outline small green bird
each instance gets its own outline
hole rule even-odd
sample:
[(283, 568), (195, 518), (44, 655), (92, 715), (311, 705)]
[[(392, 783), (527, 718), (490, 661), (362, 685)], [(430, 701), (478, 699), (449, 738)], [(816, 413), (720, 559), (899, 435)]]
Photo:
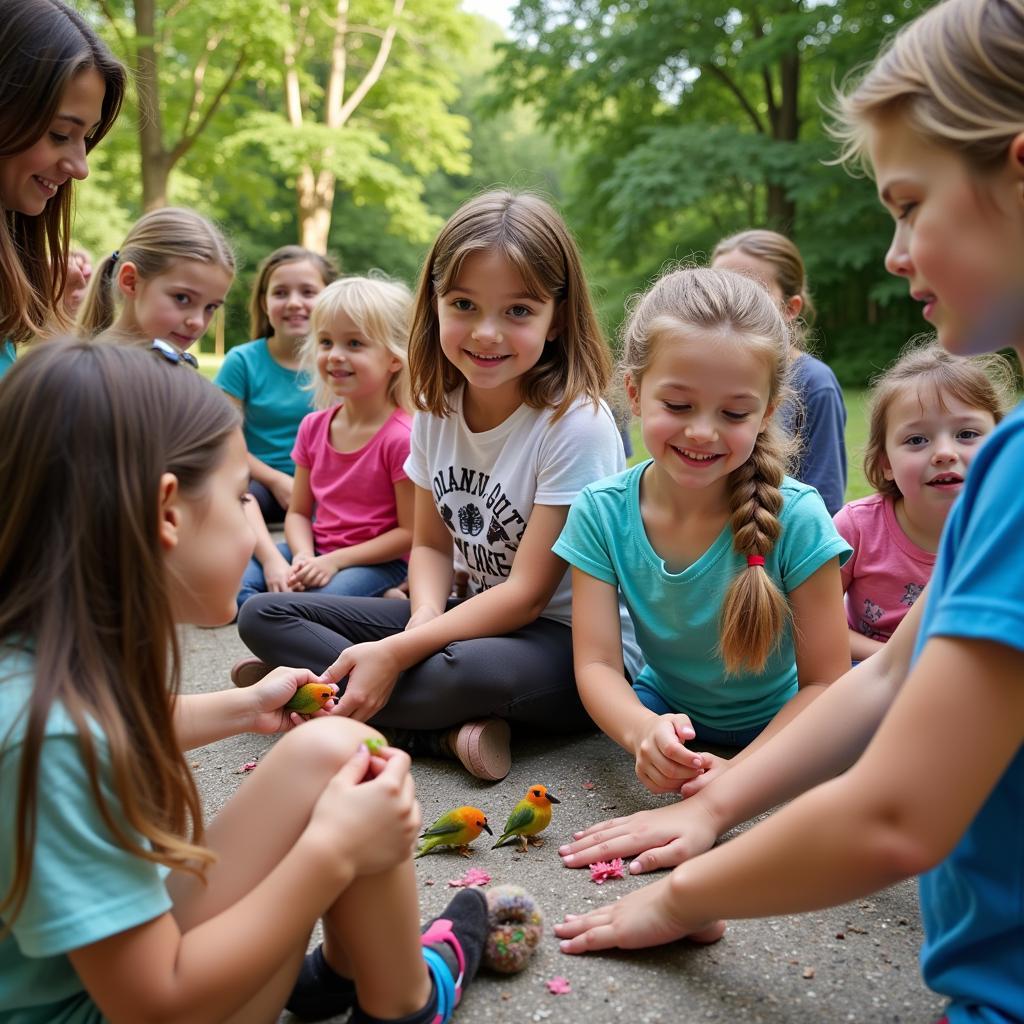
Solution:
[(493, 836), (486, 817), (480, 809), (470, 806), (461, 806), (442, 815), (421, 834), (423, 841), (414, 856), (417, 858), (437, 847), (457, 847), (462, 856), (470, 856), (469, 844), (479, 836), (482, 830)]
[(298, 688), (291, 698), (284, 706), (284, 710), (310, 715), (327, 706), (335, 698), (335, 689), (328, 684), (308, 683)]
[(549, 793), (544, 785), (535, 785), (530, 787), (525, 796), (515, 807), (507, 820), (503, 834), (491, 849), (504, 845), (516, 836), (521, 842), (520, 852), (527, 852), (529, 841), (538, 846), (543, 845), (543, 841), (533, 838), (549, 825), (552, 813), (551, 805), (561, 802)]

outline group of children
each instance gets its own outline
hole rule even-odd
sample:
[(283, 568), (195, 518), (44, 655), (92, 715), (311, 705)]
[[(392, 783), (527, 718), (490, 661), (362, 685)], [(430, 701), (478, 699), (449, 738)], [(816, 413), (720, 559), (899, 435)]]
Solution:
[[(865, 470), (877, 493), (845, 506), (844, 407), (834, 375), (803, 348), (812, 308), (798, 250), (780, 234), (753, 230), (721, 241), (708, 267), (669, 269), (630, 304), (622, 334), (621, 385), (651, 458), (628, 469), (608, 395), (613, 370), (574, 241), (553, 207), (533, 195), (490, 191), (461, 205), (430, 247), (415, 294), (386, 277), (339, 277), (327, 259), (289, 245), (262, 263), (252, 295), (252, 341), (231, 350), (213, 387), (184, 365), (233, 281), (235, 259), (219, 230), (195, 212), (172, 208), (148, 213), (94, 270), (70, 340), (45, 342), (16, 360), (0, 387), (5, 454), (0, 460), (0, 820), (0, 1005), (21, 1020), (274, 1020), (284, 1003), (309, 1020), (354, 1009), (354, 1020), (446, 1021), (476, 970), (487, 929), (483, 900), (466, 892), (420, 936), (410, 844), (419, 822), (406, 752), (455, 755), (475, 776), (496, 781), (510, 770), (509, 723), (536, 731), (598, 727), (632, 755), (642, 785), (686, 800), (590, 827), (559, 851), (568, 868), (627, 855), (634, 873), (673, 866), (671, 876), (555, 928), (567, 953), (722, 935), (722, 918), (793, 912), (840, 902), (921, 873), (925, 980), (950, 997), (949, 1023), (1018, 1021), (1024, 1002), (1024, 692), (1020, 689), (1024, 602), (1015, 538), (1024, 516), (1014, 463), (1023, 457), (1009, 365), (990, 350), (1024, 345), (1024, 84), (1014, 72), (1024, 40), (1022, 0), (945, 0), (898, 35), (863, 79), (836, 102), (844, 158), (868, 165), (897, 224), (886, 267), (907, 280), (939, 342), (912, 348), (874, 384)], [(0, 39), (18, 57), (0, 78), (24, 91), (0, 112), (0, 328), (12, 347), (68, 325), (70, 182), (118, 113), (125, 75), (88, 26), (58, 0), (14, 0)], [(241, 731), (287, 732), (252, 779), (207, 826), (183, 751)], [(232, 691), (182, 696), (174, 624), (221, 625), (237, 615), (239, 632), (255, 656), (234, 666)], [(307, 722), (283, 708), (299, 686), (313, 680), (337, 686), (337, 706)], [(726, 829), (795, 796), (791, 805), (720, 849), (709, 849)], [(302, 958), (316, 918), (324, 920), (324, 944)], [(456, 567), (469, 575), (469, 596), (452, 596)], [(286, 542), (276, 545), (266, 525), (283, 520)], [(708, 745), (736, 748), (731, 760), (704, 751)], [(391, 745), (370, 754), (379, 726)], [(260, 929), (258, 947), (232, 940)]]

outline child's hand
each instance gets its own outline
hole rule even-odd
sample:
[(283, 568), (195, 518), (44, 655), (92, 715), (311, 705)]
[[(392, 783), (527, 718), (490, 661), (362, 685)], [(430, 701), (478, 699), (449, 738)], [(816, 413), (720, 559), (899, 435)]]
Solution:
[(270, 558), (263, 564), (263, 569), (267, 592), (273, 593), (290, 591), (289, 579), (291, 572), (291, 567), (288, 562), (280, 553), (276, 553), (274, 557)]
[(339, 657), (322, 675), (322, 680), (329, 683), (339, 684), (347, 677), (345, 692), (340, 698), (334, 713), (365, 722), (369, 720), (386, 704), (397, 681), (401, 667), (384, 640), (353, 645), (345, 650)]
[(371, 755), (365, 744), (361, 744), (352, 757), (327, 785), (313, 808), (309, 828), (318, 831), (337, 852), (336, 856), (348, 858), (357, 875), (381, 873), (410, 857), (421, 823), (421, 813), (415, 794), (408, 755), (393, 748), (385, 748), (378, 754)]
[(701, 800), (681, 802), (601, 822), (573, 835), (573, 842), (560, 847), (558, 851), (565, 866), (571, 868), (583, 867), (599, 861), (609, 861), (617, 857), (634, 858), (629, 864), (630, 874), (638, 874), (675, 866), (712, 848), (717, 838), (717, 827)]
[(675, 901), (668, 877), (631, 893), (615, 902), (581, 915), (566, 915), (565, 921), (554, 926), (555, 934), (561, 939), (560, 948), (564, 953), (579, 953), (610, 948), (634, 949), (664, 944), (686, 937), (698, 942), (714, 942), (721, 938), (725, 930), (725, 922), (687, 922), (678, 908), (673, 906)]
[(653, 793), (678, 793), (682, 785), (701, 773), (705, 768), (704, 755), (691, 751), (683, 744), (694, 737), (695, 733), (687, 714), (667, 714), (651, 717), (635, 743), (636, 773), (642, 784)]
[(326, 586), (338, 571), (328, 554), (310, 557), (306, 556), (300, 564), (296, 565), (294, 561), (289, 579), (290, 584), (294, 590), (304, 590), (317, 589)]
[(704, 751), (701, 755), (704, 761), (704, 772), (682, 785), (680, 792), (683, 798), (688, 798), (694, 796), (708, 785), (712, 781), (717, 778), (729, 767), (730, 759), (721, 757)]
[(286, 731), (304, 722), (308, 717), (325, 716), (331, 712), (329, 708), (317, 712), (315, 716), (303, 716), (293, 712), (286, 711), (284, 707), (300, 687), (309, 683), (318, 683), (323, 681), (313, 673), (305, 669), (281, 667), (273, 670), (244, 692), (254, 701), (254, 719), (250, 732), (269, 734)]

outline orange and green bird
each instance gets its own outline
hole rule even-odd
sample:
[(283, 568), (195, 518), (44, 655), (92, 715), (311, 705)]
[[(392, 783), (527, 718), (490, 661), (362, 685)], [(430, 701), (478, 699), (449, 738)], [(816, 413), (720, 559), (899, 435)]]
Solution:
[(285, 710), (310, 715), (327, 706), (330, 701), (334, 699), (335, 691), (333, 687), (327, 684), (309, 683), (298, 688), (291, 698), (284, 707)]
[(551, 805), (561, 802), (549, 793), (544, 785), (533, 785), (528, 790), (524, 798), (518, 803), (509, 816), (502, 835), (492, 848), (500, 847), (516, 837), (521, 841), (521, 852), (526, 852), (528, 842), (532, 842), (539, 847), (543, 841), (533, 838), (549, 825), (552, 813)]
[(483, 830), (493, 836), (486, 817), (480, 809), (470, 806), (461, 806), (442, 815), (421, 834), (423, 841), (414, 856), (418, 858), (439, 846), (456, 847), (463, 856), (470, 856), (469, 844), (477, 838)]

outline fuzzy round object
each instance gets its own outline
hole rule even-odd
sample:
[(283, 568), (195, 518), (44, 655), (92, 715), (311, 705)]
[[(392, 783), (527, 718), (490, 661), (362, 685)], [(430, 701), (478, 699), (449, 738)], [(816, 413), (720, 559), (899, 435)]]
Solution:
[(484, 952), (484, 962), (490, 969), (503, 974), (514, 974), (523, 970), (537, 947), (543, 932), (543, 916), (533, 897), (524, 888), (514, 885), (501, 885), (487, 891), (487, 900), (489, 913), (489, 931)]

